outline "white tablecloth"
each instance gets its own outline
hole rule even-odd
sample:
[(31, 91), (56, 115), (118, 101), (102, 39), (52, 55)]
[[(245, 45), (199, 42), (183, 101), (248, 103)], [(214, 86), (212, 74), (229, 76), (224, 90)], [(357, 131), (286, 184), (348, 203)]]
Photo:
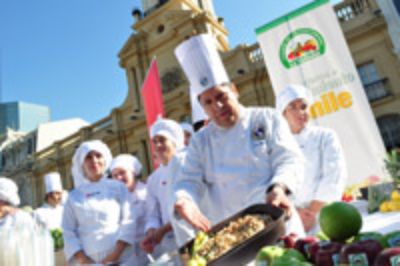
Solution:
[(355, 201), (351, 203), (359, 210), (362, 215), (363, 221), (363, 225), (361, 231), (364, 232), (372, 232), (370, 231), (378, 232), (384, 234), (397, 230), (400, 230), (400, 212), (389, 212), (383, 213), (379, 212), (368, 214), (367, 209), (368, 201)]

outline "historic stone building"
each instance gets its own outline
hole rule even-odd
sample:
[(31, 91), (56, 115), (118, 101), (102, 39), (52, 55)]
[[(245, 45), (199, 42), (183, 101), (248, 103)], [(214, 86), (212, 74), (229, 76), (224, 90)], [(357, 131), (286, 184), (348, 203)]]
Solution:
[[(119, 53), (120, 65), (126, 72), (128, 91), (125, 101), (122, 105), (111, 110), (110, 115), (70, 136), (57, 142), (50, 147), (33, 155), (28, 168), (24, 168), (26, 177), (31, 180), (33, 205), (38, 206), (43, 198), (44, 189), (42, 178), (45, 173), (51, 171), (59, 171), (64, 178), (64, 185), (68, 188), (72, 187), (70, 168), (72, 155), (76, 147), (83, 141), (91, 139), (101, 139), (109, 145), (115, 155), (122, 153), (136, 154), (144, 164), (143, 178), (151, 171), (148, 134), (146, 127), (141, 97), (139, 92), (152, 58), (157, 57), (163, 89), (164, 104), (167, 116), (178, 121), (190, 119), (190, 107), (187, 81), (175, 58), (173, 51), (178, 44), (190, 36), (207, 32), (214, 36), (231, 80), (239, 86), (241, 102), (247, 105), (274, 105), (274, 95), (258, 44), (242, 45), (233, 48), (229, 47), (228, 32), (220, 18), (214, 12), (212, 0), (172, 0), (166, 1), (146, 0), (143, 11), (136, 10), (132, 13), (137, 20), (133, 26), (135, 31), (128, 39)], [(359, 71), (372, 107), (388, 147), (400, 145), (400, 58), (393, 45), (386, 20), (376, 0), (346, 0), (334, 7)]]

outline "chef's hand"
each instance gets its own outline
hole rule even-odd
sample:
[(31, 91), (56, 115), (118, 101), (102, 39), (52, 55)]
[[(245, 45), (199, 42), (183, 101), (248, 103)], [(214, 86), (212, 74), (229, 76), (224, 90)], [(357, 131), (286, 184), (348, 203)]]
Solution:
[(297, 210), (299, 214), (303, 224), (305, 231), (307, 232), (313, 228), (317, 221), (316, 214), (311, 210), (307, 208), (298, 208)]
[(281, 186), (274, 186), (267, 194), (266, 198), (266, 202), (276, 207), (277, 207), (281, 208), (285, 210), (287, 216), (290, 218), (292, 214), (293, 210), (293, 206), (286, 194), (284, 188)]
[(82, 250), (75, 253), (74, 257), (76, 261), (80, 264), (86, 265), (87, 264), (94, 264), (95, 262), (90, 258), (89, 258)]
[(107, 257), (103, 259), (101, 263), (106, 265), (118, 263), (121, 255), (128, 244), (124, 242), (119, 240), (117, 243), (116, 247), (113, 251), (113, 252), (106, 256)]
[(147, 253), (151, 253), (153, 252), (156, 245), (156, 244), (154, 241), (154, 236), (157, 230), (157, 229), (152, 228), (148, 230), (145, 237), (140, 244), (140, 247)]
[(210, 227), (210, 223), (207, 218), (203, 215), (195, 203), (189, 199), (185, 198), (179, 198), (176, 202), (174, 208), (177, 213), (185, 220), (196, 229), (206, 232), (209, 231)]

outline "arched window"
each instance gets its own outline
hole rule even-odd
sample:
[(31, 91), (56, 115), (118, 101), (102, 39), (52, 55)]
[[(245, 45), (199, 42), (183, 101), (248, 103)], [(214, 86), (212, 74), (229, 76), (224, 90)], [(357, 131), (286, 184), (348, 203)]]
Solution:
[(392, 114), (390, 115), (386, 115), (378, 118), (377, 120), (379, 128), (385, 144), (386, 148), (389, 150), (396, 147), (400, 147), (400, 114)]

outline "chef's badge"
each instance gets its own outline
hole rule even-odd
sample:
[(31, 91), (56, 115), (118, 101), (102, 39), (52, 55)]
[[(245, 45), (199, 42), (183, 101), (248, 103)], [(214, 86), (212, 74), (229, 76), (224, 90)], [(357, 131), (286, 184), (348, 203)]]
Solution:
[(252, 131), (252, 140), (255, 141), (265, 140), (266, 134), (265, 126), (263, 125), (257, 125)]

